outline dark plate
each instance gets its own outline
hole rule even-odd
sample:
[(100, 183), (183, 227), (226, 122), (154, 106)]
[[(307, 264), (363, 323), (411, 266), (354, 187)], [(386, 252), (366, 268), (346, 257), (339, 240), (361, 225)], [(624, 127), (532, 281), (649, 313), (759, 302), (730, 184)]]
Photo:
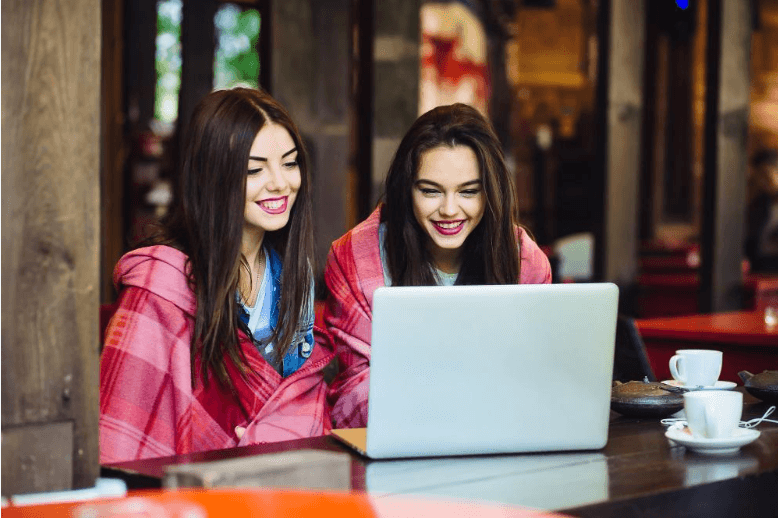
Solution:
[(611, 398), (611, 409), (627, 417), (663, 418), (675, 413), (683, 409), (683, 398), (678, 398), (668, 399), (661, 401), (653, 401), (648, 398), (642, 398), (638, 400), (628, 400)]
[(656, 382), (646, 382), (632, 381), (626, 383), (614, 382), (611, 397), (611, 409), (625, 416), (632, 417), (663, 418), (683, 409), (683, 393), (687, 390)]
[(750, 394), (766, 403), (778, 405), (778, 390), (773, 390), (769, 389), (752, 387), (746, 386), (746, 389)]
[(743, 381), (746, 390), (755, 397), (769, 404), (778, 404), (778, 370), (766, 370), (758, 374), (753, 374), (744, 370), (737, 373)]

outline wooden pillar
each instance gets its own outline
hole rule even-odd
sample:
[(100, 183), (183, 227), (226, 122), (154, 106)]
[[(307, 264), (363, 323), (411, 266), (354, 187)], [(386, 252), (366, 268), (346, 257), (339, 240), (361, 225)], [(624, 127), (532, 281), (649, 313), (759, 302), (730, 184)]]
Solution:
[(373, 138), (374, 84), (373, 79), (374, 55), (375, 8), (373, 0), (351, 0), (352, 37), (351, 42), (352, 54), (351, 58), (352, 100), (351, 126), (352, 130), (351, 145), (353, 160), (350, 174), (351, 192), (357, 198), (351, 202), (352, 226), (366, 218), (373, 210), (373, 183), (372, 174)]
[(125, 41), (124, 22), (124, 0), (103, 0), (102, 21), (102, 42), (101, 117), (102, 134), (100, 163), (101, 161), (101, 243), (100, 250), (101, 256), (100, 303), (112, 303), (115, 299), (116, 293), (112, 280), (113, 268), (125, 250), (125, 217), (124, 202), (125, 162), (129, 153), (128, 141), (125, 137), (124, 60)]
[[(269, 91), (287, 108), (300, 131), (310, 154), (313, 185), (315, 234), (317, 257), (317, 276), (321, 274), (330, 244), (347, 230), (349, 192), (347, 188), (350, 157), (349, 120), (350, 79), (349, 75), (350, 51), (350, 0), (287, 0), (273, 3), (269, 27), (263, 19), (262, 30), (270, 30), (272, 37)], [(323, 281), (316, 284), (320, 288), (324, 286)]]
[(382, 193), (384, 180), (394, 154), (402, 138), (419, 115), (419, 73), (420, 17), (421, 0), (372, 0), (374, 7), (375, 30), (373, 44), (373, 97), (374, 101), (372, 117), (373, 140), (372, 149), (372, 206), (376, 203)]
[[(506, 29), (500, 24), (500, 20), (491, 20), (486, 26), (490, 86), (491, 92), (491, 98), (489, 102), (489, 115), (498, 137), (507, 155), (512, 153), (513, 143), (510, 134), (511, 102), (512, 92), (508, 80), (506, 66), (506, 46), (509, 36)], [(515, 12), (510, 13), (515, 16)]]
[(330, 244), (348, 229), (349, 210), (347, 206), (348, 195), (346, 187), (350, 161), (349, 118), (349, 58), (350, 54), (349, 39), (350, 30), (349, 0), (311, 0), (312, 13), (313, 63), (316, 75), (308, 101), (312, 118), (307, 121), (304, 128), (308, 140), (313, 143), (313, 184), (317, 247), (319, 267), (322, 271)]
[(92, 486), (98, 473), (98, 325), (100, 218), (99, 199), (101, 0), (72, 0), (66, 3), (46, 0), (3, 0), (2, 5), (2, 399), (2, 490), (4, 495)]
[(608, 44), (607, 74), (605, 78), (607, 82), (606, 129), (605, 134), (606, 146), (604, 163), (605, 169), (605, 206), (603, 239), (595, 244), (603, 253), (603, 279), (621, 284), (631, 284), (636, 272), (637, 254), (640, 160), (642, 97), (644, 58), (645, 22), (645, 3), (641, 0), (612, 0), (601, 4), (601, 9), (607, 9), (610, 2), (609, 36), (602, 44)]
[(215, 26), (214, 19), (218, 6), (217, 0), (187, 0), (183, 2), (181, 32), (182, 63), (181, 76), (181, 86), (179, 97), (178, 125), (179, 129), (179, 142), (186, 138), (185, 130), (197, 103), (213, 89), (214, 74), (215, 38)]
[(149, 128), (149, 123), (154, 118), (156, 82), (155, 55), (156, 48), (157, 20), (156, 0), (133, 0), (125, 3), (125, 22), (126, 32), (125, 37), (128, 44), (128, 50), (124, 64), (128, 119), (130, 132), (136, 134)]
[(272, 40), (273, 42), (272, 6), (273, 0), (255, 0), (256, 6), (260, 13), (260, 29), (259, 40), (257, 46), (260, 61), (259, 78), (259, 86), (272, 94)]
[(742, 263), (743, 255), (747, 153), (747, 141), (750, 83), (751, 3), (740, 0), (709, 0), (708, 6), (705, 133), (705, 162), (703, 182), (703, 210), (701, 235), (700, 306), (701, 312), (714, 312), (741, 309)]

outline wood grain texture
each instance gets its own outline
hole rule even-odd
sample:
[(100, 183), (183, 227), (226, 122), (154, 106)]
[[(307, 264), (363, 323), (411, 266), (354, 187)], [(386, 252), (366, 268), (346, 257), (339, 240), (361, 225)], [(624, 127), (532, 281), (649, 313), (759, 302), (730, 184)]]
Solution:
[(315, 226), (316, 272), (321, 277), (331, 243), (347, 230), (347, 205), (351, 205), (356, 192), (348, 185), (347, 174), (350, 157), (348, 106), (349, 94), (349, 0), (287, 0), (273, 3), (273, 7), (267, 15), (263, 14), (262, 31), (270, 30), (270, 50), (260, 56), (262, 70), (269, 68), (270, 84), (263, 84), (286, 108), (297, 125), (309, 153), (313, 186), (313, 205)]
[[(100, 49), (101, 5), (99, 0), (10, 0), (2, 2), (2, 205), (2, 422), (4, 438), (8, 426), (73, 421), (73, 487), (92, 486), (98, 471), (98, 334), (100, 77)], [(57, 487), (62, 481), (46, 480), (34, 489)], [(9, 469), (11, 475), (22, 467), (3, 464), (3, 479)], [(38, 446), (42, 453), (55, 444), (42, 442)]]
[[(73, 459), (71, 453), (73, 441), (73, 421), (30, 425), (3, 430), (2, 483), (4, 495), (14, 495), (23, 493), (70, 489), (73, 471)], [(40, 448), (40, 444), (47, 444), (48, 448)]]
[(605, 248), (605, 279), (622, 284), (630, 284), (637, 270), (637, 236), (635, 231), (638, 227), (638, 190), (640, 174), (640, 135), (642, 123), (644, 57), (646, 10), (643, 2), (613, 0), (610, 40), (610, 65), (608, 91), (608, 109), (606, 192), (607, 207), (605, 222), (605, 242), (596, 244)]

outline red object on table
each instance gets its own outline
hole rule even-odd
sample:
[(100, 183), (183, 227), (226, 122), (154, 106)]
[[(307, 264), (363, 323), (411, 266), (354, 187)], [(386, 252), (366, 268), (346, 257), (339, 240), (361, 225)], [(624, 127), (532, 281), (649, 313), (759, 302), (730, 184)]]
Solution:
[(195, 517), (227, 517), (231, 518), (254, 517), (304, 518), (309, 517), (363, 518), (374, 517), (408, 517), (470, 516), (480, 518), (561, 518), (565, 515), (496, 504), (451, 501), (416, 498), (393, 498), (389, 499), (373, 498), (365, 493), (321, 492), (293, 490), (231, 489), (200, 489), (171, 491), (165, 490), (151, 490), (131, 492), (127, 497), (123, 498), (61, 504), (46, 504), (4, 508), (2, 512), (3, 518), (17, 518), (60, 517), (65, 518), (93, 516), (99, 518), (126, 516), (172, 518)]
[(636, 324), (645, 344), (650, 363), (655, 374), (659, 380), (671, 379), (669, 369), (669, 360), (678, 349), (715, 349), (723, 352), (723, 364), (720, 380), (743, 384), (737, 373), (742, 370), (758, 373), (768, 369), (778, 369), (778, 326), (769, 327), (765, 324), (763, 311), (738, 312), (709, 314), (700, 314), (678, 317), (670, 317), (636, 320)]

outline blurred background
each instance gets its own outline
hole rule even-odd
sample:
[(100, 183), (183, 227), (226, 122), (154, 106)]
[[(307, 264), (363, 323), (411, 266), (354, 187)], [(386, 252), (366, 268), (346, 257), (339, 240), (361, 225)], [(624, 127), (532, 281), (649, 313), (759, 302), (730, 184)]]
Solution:
[(213, 89), (244, 85), (264, 87), (285, 105), (298, 124), (312, 156), (319, 280), (330, 243), (367, 216), (381, 197), (382, 180), (401, 137), (418, 115), (437, 105), (463, 101), (480, 109), (494, 124), (518, 187), (521, 220), (552, 260), (555, 282), (613, 281), (621, 287), (620, 313), (638, 318), (755, 308), (761, 293), (778, 284), (778, 0), (243, 0), (2, 0), (2, 360), (3, 492), (90, 486), (97, 472), (97, 417), (100, 307), (116, 300), (111, 273), (117, 260), (144, 236), (149, 222), (165, 214), (170, 203), (183, 131), (197, 101)]
[[(292, 111), (311, 152), (314, 166), (319, 274), (331, 242), (368, 215), (381, 195), (382, 180), (400, 137), (418, 115), (437, 105), (460, 101), (474, 105), (493, 120), (518, 186), (522, 221), (553, 259), (557, 280), (605, 279), (615, 281), (627, 289), (624, 312), (647, 315), (659, 310), (638, 307), (639, 284), (669, 280), (640, 276), (647, 256), (676, 255), (698, 270), (704, 229), (706, 171), (723, 160), (735, 160), (742, 187), (730, 186), (739, 206), (743, 241), (748, 237), (748, 186), (758, 155), (778, 147), (778, 1), (736, 1), (748, 26), (731, 53), (745, 57), (732, 72), (743, 83), (734, 95), (747, 100), (735, 110), (721, 106), (709, 124), (724, 124), (743, 141), (736, 157), (717, 157), (721, 145), (709, 136), (706, 156), (706, 104), (729, 96), (711, 68), (721, 68), (723, 46), (710, 41), (709, 28), (715, 25), (724, 39), (720, 4), (712, 21), (707, 1), (661, 1), (625, 3), (590, 0), (372, 1), (360, 0), (262, 0), (239, 2), (164, 0), (102, 1), (102, 194), (101, 302), (115, 298), (110, 272), (119, 256), (144, 236), (148, 221), (167, 211), (182, 131), (196, 101), (211, 89), (245, 85), (265, 87)], [(712, 172), (709, 191), (733, 179)], [(745, 294), (728, 294), (726, 305), (737, 305)], [(733, 251), (745, 254), (745, 245), (733, 245)]]

